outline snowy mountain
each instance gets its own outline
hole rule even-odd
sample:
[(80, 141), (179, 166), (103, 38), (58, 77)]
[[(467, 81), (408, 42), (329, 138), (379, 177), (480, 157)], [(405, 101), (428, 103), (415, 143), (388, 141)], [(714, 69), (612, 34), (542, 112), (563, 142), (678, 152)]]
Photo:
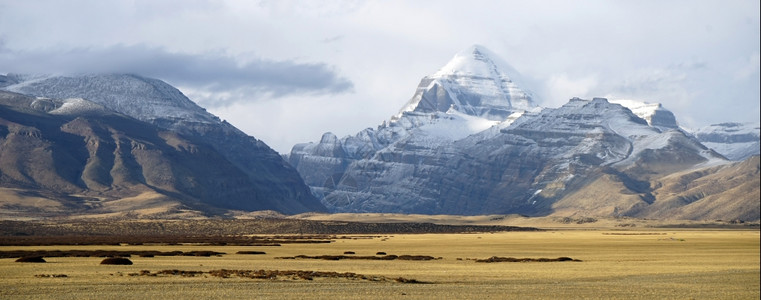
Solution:
[[(557, 109), (536, 107), (530, 92), (521, 90), (519, 74), (483, 47), (475, 46), (459, 53), (434, 75), (423, 78), (410, 101), (395, 116), (374, 129), (368, 128), (355, 135), (339, 138), (327, 132), (319, 142), (294, 145), (288, 158), (326, 207), (335, 212), (385, 212), (468, 215), (502, 213), (518, 213), (528, 215), (590, 215), (646, 217), (665, 195), (657, 193), (658, 179), (679, 172), (690, 172), (727, 165), (728, 161), (679, 128), (673, 114), (660, 105), (630, 100), (612, 101), (602, 98), (587, 100), (575, 98)], [(750, 219), (758, 218), (757, 214), (750, 213)], [(660, 217), (669, 212), (659, 211)], [(748, 214), (733, 216), (746, 218)]]
[(473, 46), (453, 56), (451, 61), (433, 75), (422, 79), (412, 98), (403, 107), (398, 114), (374, 129), (368, 128), (355, 135), (339, 139), (331, 133), (325, 133), (318, 144), (308, 143), (295, 145), (288, 157), (290, 163), (295, 166), (315, 194), (321, 198), (330, 193), (339, 179), (352, 163), (377, 156), (392, 155), (394, 147), (402, 146), (415, 149), (421, 155), (428, 155), (423, 153), (451, 143), (499, 124), (503, 126), (521, 115), (524, 111), (537, 109), (530, 92), (520, 90), (515, 81), (521, 77), (514, 69), (494, 56), (490, 51), (481, 46)]
[(524, 81), (514, 69), (484, 47), (476, 45), (457, 53), (447, 64), (434, 74), (422, 79), (414, 95), (393, 120), (401, 118), (405, 112), (446, 112), (452, 110), (493, 121), (502, 121), (515, 111), (531, 109), (536, 106), (532, 99), (532, 92), (519, 88), (519, 82)]
[[(692, 134), (704, 145), (732, 160), (738, 161), (746, 159), (753, 155), (758, 155), (761, 151), (761, 145), (760, 141), (761, 131), (758, 123), (740, 123), (729, 122), (725, 123), (715, 124), (700, 128), (694, 131), (687, 129), (681, 129)], [(611, 103), (616, 103), (628, 108), (635, 114), (647, 121), (649, 125), (658, 128), (663, 131), (680, 128), (673, 113), (666, 109), (659, 103), (651, 103), (633, 100), (612, 100)]]
[(757, 123), (719, 123), (700, 128), (693, 133), (703, 144), (732, 160), (743, 160), (753, 155), (758, 155), (761, 151), (761, 126)]
[(590, 101), (576, 98), (560, 108), (526, 113), (509, 125), (495, 132), (488, 130), (455, 141), (434, 143), (429, 141), (430, 136), (408, 137), (378, 151), (372, 158), (355, 161), (348, 166), (331, 192), (324, 196), (323, 202), (328, 208), (338, 211), (368, 211), (445, 214), (519, 213), (529, 215), (539, 215), (551, 211), (552, 205), (569, 192), (583, 187), (590, 178), (608, 174), (638, 198), (639, 202), (618, 204), (609, 202), (621, 214), (631, 211), (632, 207), (646, 206), (653, 197), (645, 187), (649, 179), (655, 176), (702, 165), (708, 166), (725, 163), (722, 158), (679, 130), (662, 132), (620, 105), (611, 104), (601, 97)]
[[(11, 128), (22, 127), (42, 133), (31, 145), (48, 145), (54, 151), (51, 164), (63, 166), (72, 173), (56, 174), (59, 168), (35, 164), (28, 166), (35, 171), (19, 170), (17, 176), (7, 177), (16, 166), (23, 166), (23, 153), (4, 146), (0, 155), (7, 160), (0, 173), (0, 183), (8, 187), (41, 187), (55, 194), (56, 186), (68, 186), (59, 198), (72, 193), (114, 199), (120, 197), (134, 197), (150, 189), (163, 197), (201, 203), (208, 206), (227, 209), (258, 210), (268, 209), (289, 213), (324, 210), (323, 206), (314, 198), (295, 170), (267, 145), (219, 119), (194, 103), (175, 88), (160, 80), (125, 74), (98, 74), (71, 76), (26, 76), (18, 75), (0, 76), (5, 101), (3, 114), (7, 124), (0, 123), (0, 140), (9, 144), (17, 140)], [(23, 175), (30, 172), (49, 175), (38, 177)], [(48, 182), (46, 178), (59, 178), (58, 183)], [(55, 124), (41, 129), (37, 124)], [(64, 162), (55, 159), (74, 157)], [(26, 114), (26, 119), (16, 117)], [(27, 148), (19, 144), (18, 149)]]

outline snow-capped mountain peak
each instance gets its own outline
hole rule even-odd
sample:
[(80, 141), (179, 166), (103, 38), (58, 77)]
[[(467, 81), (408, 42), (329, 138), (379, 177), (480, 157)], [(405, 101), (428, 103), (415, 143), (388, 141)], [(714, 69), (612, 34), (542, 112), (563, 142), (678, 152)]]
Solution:
[(519, 73), (511, 66), (504, 61), (500, 60), (498, 56), (483, 46), (478, 45), (474, 45), (458, 53), (445, 65), (430, 77), (437, 78), (443, 78), (449, 76), (466, 76), (496, 78), (506, 78), (511, 80), (520, 78)]
[(517, 71), (483, 46), (474, 45), (456, 54), (451, 60), (435, 73), (422, 79), (414, 95), (409, 101), (391, 121), (401, 118), (405, 112), (446, 112), (452, 109), (468, 115), (479, 117), (494, 121), (502, 121), (515, 111), (531, 109), (536, 106), (533, 101), (532, 93), (525, 87), (525, 81)]

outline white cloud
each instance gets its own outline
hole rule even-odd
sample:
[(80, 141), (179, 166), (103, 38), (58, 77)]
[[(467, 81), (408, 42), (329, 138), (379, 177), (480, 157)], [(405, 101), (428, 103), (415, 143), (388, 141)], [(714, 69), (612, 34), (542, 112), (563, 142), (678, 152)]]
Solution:
[(280, 99), (271, 99), (254, 102), (237, 102), (229, 106), (208, 109), (211, 113), (221, 116), (236, 127), (264, 141), (271, 147), (281, 153), (288, 153), (294, 144), (319, 140), (323, 133), (330, 131), (340, 137), (354, 134), (367, 127), (374, 127), (392, 115), (390, 113), (382, 117), (377, 117), (372, 113), (383, 109), (378, 107), (379, 99), (369, 99), (359, 100), (350, 95), (339, 95), (337, 96), (320, 96), (307, 98), (303, 97), (287, 96)]
[(584, 98), (588, 99), (596, 95), (590, 95), (590, 92), (598, 85), (598, 81), (594, 76), (582, 78), (576, 77), (570, 77), (565, 74), (558, 74), (550, 77), (547, 83), (545, 95), (546, 95), (542, 105), (548, 107), (558, 107), (566, 103), (570, 99), (574, 97)]
[(245, 102), (263, 98), (276, 98), (288, 95), (296, 95), (309, 96), (350, 92), (354, 86), (349, 80), (338, 75), (331, 67), (321, 63), (302, 63), (294, 61), (279, 61), (258, 59), (240, 63), (234, 57), (212, 53), (194, 55), (183, 53), (171, 53), (161, 48), (154, 48), (142, 46), (115, 46), (100, 48), (79, 48), (66, 51), (53, 52), (49, 51), (13, 51), (5, 49), (0, 44), (0, 72), (20, 73), (132, 73), (162, 79), (179, 87), (187, 87), (205, 97), (195, 100), (206, 106), (228, 105), (241, 101)]
[[(760, 28), (758, 0), (649, 1), (561, 0), (460, 1), (346, 0), (324, 1), (94, 1), (77, 0), (63, 1), (0, 1), (0, 73), (10, 67), (34, 66), (36, 60), (47, 62), (39, 71), (80, 67), (54, 57), (71, 57), (85, 48), (81, 55), (106, 52), (91, 49), (134, 48), (159, 49), (168, 56), (111, 55), (93, 55), (90, 66), (142, 65), (143, 70), (152, 70), (139, 59), (153, 59), (154, 75), (178, 86), (204, 105), (228, 104), (210, 110), (267, 143), (285, 145), (319, 138), (322, 131), (350, 134), (366, 127), (373, 127), (396, 112), (410, 98), (420, 78), (434, 72), (457, 52), (473, 44), (482, 44), (501, 56), (526, 77), (539, 81), (541, 100), (547, 106), (558, 106), (571, 97), (618, 95), (662, 103), (682, 120), (692, 119), (693, 127), (721, 121), (758, 121)], [(277, 127), (280, 135), (263, 138), (269, 127)], [(320, 76), (289, 76), (293, 72)], [(8, 53), (28, 59), (11, 60)], [(159, 57), (176, 64), (158, 63)], [(253, 73), (268, 75), (254, 79)], [(256, 103), (241, 102), (256, 98)], [(301, 136), (291, 132), (309, 132)]]

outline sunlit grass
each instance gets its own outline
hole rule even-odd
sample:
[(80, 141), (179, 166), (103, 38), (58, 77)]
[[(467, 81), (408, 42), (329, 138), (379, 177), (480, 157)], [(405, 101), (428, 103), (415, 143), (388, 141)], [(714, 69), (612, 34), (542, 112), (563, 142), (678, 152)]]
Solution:
[[(56, 246), (0, 247), (0, 251), (23, 249), (136, 250), (179, 251), (215, 251), (228, 253), (218, 257), (130, 257), (134, 264), (127, 266), (98, 265), (103, 258), (45, 258), (47, 263), (17, 263), (12, 259), (0, 259), (0, 298), (20, 296), (70, 298), (112, 297), (117, 298), (156, 298), (168, 293), (177, 298), (253, 298), (395, 298), (401, 296), (428, 298), (656, 298), (757, 299), (759, 295), (759, 231), (705, 230), (665, 230), (627, 231), (625, 235), (617, 231), (593, 230), (560, 230), (556, 231), (459, 234), (413, 234), (337, 240), (328, 244), (289, 244), (278, 247), (166, 245), (116, 246)], [(207, 272), (220, 269), (243, 270), (301, 270), (354, 273), (392, 278), (403, 277), (434, 283), (426, 285), (319, 278), (311, 281), (280, 278), (273, 280), (234, 278), (162, 276), (150, 277), (128, 275), (145, 269), (154, 272), (172, 269)], [(301, 255), (340, 255), (351, 250), (358, 256), (371, 256), (381, 251), (391, 255), (428, 255), (442, 259), (424, 261), (409, 261), (282, 259), (274, 258)], [(545, 258), (569, 257), (582, 262), (523, 262), (477, 263), (473, 260), (492, 257)], [(235, 253), (252, 250), (265, 251), (266, 255), (248, 255)], [(34, 276), (64, 274), (65, 278)]]

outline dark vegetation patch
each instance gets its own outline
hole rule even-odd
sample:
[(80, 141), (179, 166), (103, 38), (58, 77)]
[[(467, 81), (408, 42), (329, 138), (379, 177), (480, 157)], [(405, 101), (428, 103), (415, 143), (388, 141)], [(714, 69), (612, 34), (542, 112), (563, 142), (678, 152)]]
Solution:
[(37, 278), (65, 278), (69, 276), (65, 274), (37, 274), (33, 276)]
[[(361, 237), (339, 237), (335, 235), (348, 234), (371, 235), (417, 233), (467, 233), (517, 231), (542, 231), (538, 228), (489, 225), (441, 225), (430, 223), (371, 223), (349, 222), (318, 221), (291, 219), (248, 219), (244, 220), (224, 219), (210, 219), (208, 220), (138, 220), (80, 221), (0, 221), (0, 246), (7, 245), (29, 246), (42, 245), (78, 245), (161, 244), (185, 244), (189, 243), (205, 245), (268, 246), (290, 243), (328, 243), (332, 240), (343, 238), (356, 239)], [(380, 236), (369, 236), (373, 238)]]
[(401, 277), (395, 278), (390, 278), (383, 276), (366, 275), (348, 272), (315, 271), (295, 270), (230, 270), (226, 269), (212, 270), (207, 272), (201, 271), (188, 271), (175, 269), (173, 270), (165, 270), (154, 272), (147, 270), (142, 270), (136, 273), (129, 273), (128, 276), (149, 276), (153, 277), (170, 276), (195, 277), (202, 276), (207, 274), (214, 277), (227, 278), (237, 277), (241, 278), (275, 280), (313, 280), (316, 278), (340, 278), (345, 279), (384, 282), (390, 281), (402, 283), (430, 283), (413, 279), (409, 279)]
[(344, 254), (347, 255), (352, 255), (357, 254), (353, 251), (345, 251)]
[(110, 257), (103, 260), (102, 260), (100, 264), (105, 265), (131, 265), (133, 264), (131, 260), (127, 258), (123, 257)]
[(266, 252), (260, 251), (238, 251), (237, 254), (241, 254), (258, 255), (262, 255), (266, 254)]
[(588, 217), (581, 217), (575, 218), (567, 217), (563, 217), (555, 220), (560, 223), (567, 224), (575, 223), (576, 224), (594, 223), (598, 221), (596, 218)]
[(14, 261), (16, 262), (33, 263), (44, 263), (46, 262), (42, 256), (23, 256)]
[(604, 232), (603, 235), (666, 235), (667, 233), (646, 232), (644, 233), (640, 232), (638, 232)]
[(486, 259), (475, 259), (476, 262), (486, 263), (501, 262), (561, 262), (566, 261), (581, 262), (581, 260), (575, 259), (568, 257), (560, 257), (552, 259), (553, 258), (523, 258), (505, 257), (501, 257), (493, 256)]
[(19, 250), (13, 250), (9, 251), (0, 251), (0, 258), (49, 257), (131, 257), (133, 254), (141, 257), (166, 256), (200, 256), (204, 257), (217, 256), (227, 254), (223, 252), (207, 251), (189, 251), (185, 252), (181, 251), (170, 251), (166, 252), (146, 250), (126, 251), (98, 250), (35, 250), (31, 251)]
[(395, 282), (403, 283), (418, 284), (427, 284), (430, 282), (417, 281), (419, 280), (413, 279), (409, 279), (401, 277), (399, 277), (394, 279)]
[(400, 255), (366, 256), (330, 255), (310, 256), (305, 255), (296, 255), (298, 256), (286, 257), (276, 257), (276, 259), (308, 259), (331, 260), (342, 260), (346, 259), (357, 260), (409, 260), (424, 261), (438, 259), (432, 256), (418, 255)]
[(158, 271), (153, 273), (148, 270), (142, 270), (137, 273), (129, 273), (128, 276), (150, 276), (154, 277), (159, 276), (171, 276), (194, 277), (202, 275), (206, 272), (200, 271), (190, 271), (173, 269), (171, 270), (166, 270)]
[(215, 236), (195, 235), (191, 236), (173, 235), (160, 235), (156, 236), (134, 235), (63, 235), (61, 236), (0, 236), (0, 245), (35, 246), (60, 245), (107, 245), (111, 246), (126, 245), (185, 245), (208, 246), (264, 246), (271, 247), (283, 244), (310, 244), (329, 243), (342, 237), (323, 235), (295, 236)]
[(385, 252), (377, 252), (376, 255), (387, 255), (387, 253)]

